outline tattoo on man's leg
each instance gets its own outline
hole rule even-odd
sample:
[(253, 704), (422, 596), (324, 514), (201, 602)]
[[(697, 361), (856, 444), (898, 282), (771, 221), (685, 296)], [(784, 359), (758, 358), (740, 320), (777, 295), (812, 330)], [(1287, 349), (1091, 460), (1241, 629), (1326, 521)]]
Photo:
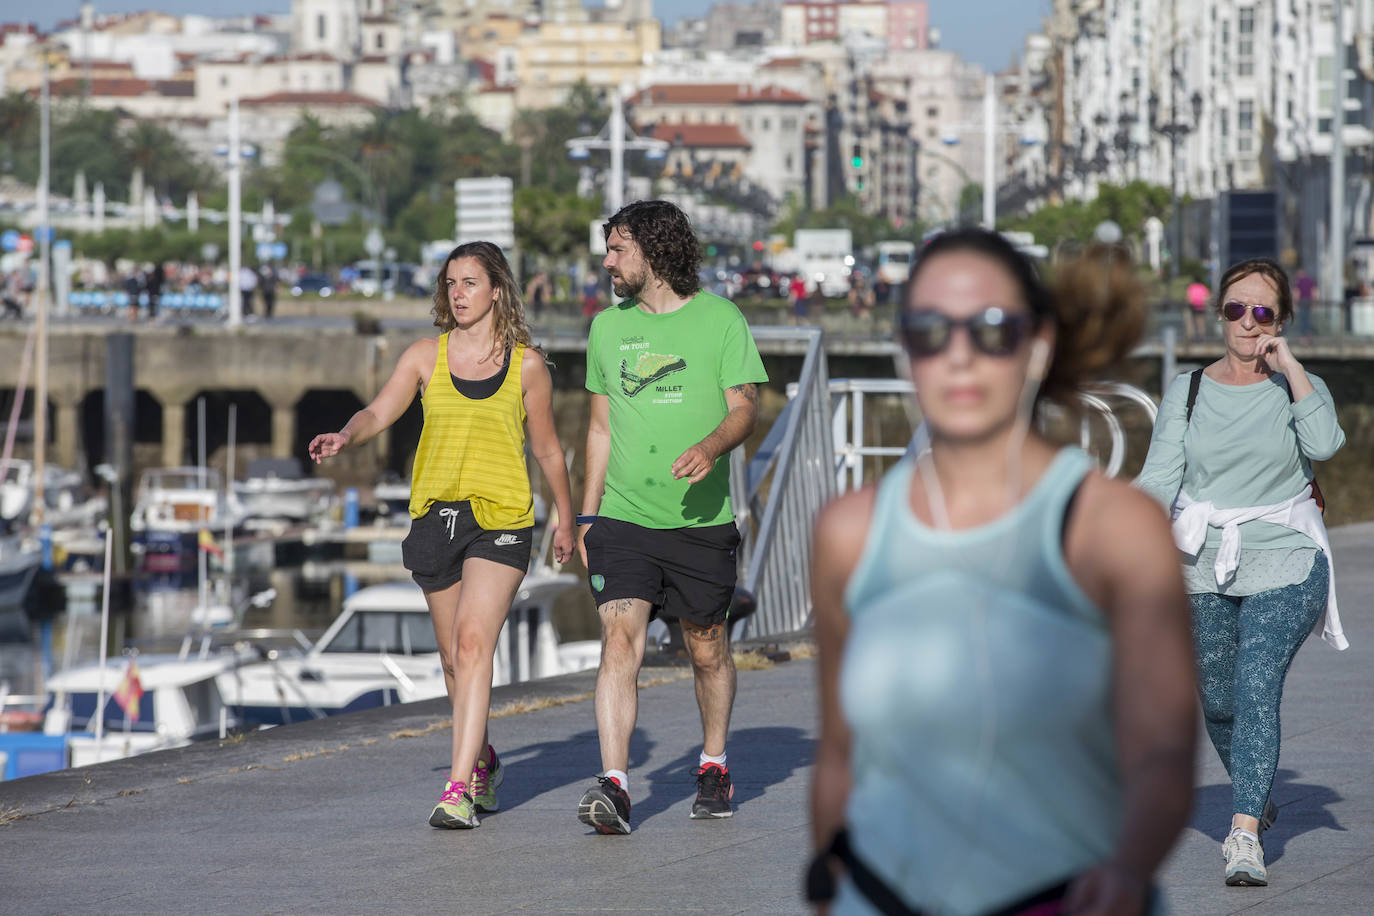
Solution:
[(705, 627), (698, 626), (694, 624), (684, 623), (683, 630), (699, 641), (717, 641), (721, 636), (724, 630), (723, 624), (716, 624)]
[(602, 611), (616, 616), (620, 616), (630, 611), (632, 607), (634, 599), (616, 599), (602, 605)]

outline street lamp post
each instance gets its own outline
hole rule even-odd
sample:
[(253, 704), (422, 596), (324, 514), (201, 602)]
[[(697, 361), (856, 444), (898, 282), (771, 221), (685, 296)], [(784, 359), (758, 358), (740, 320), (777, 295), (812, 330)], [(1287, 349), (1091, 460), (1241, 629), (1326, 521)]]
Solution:
[(1191, 124), (1180, 121), (1175, 103), (1175, 89), (1180, 75), (1171, 58), (1170, 81), (1170, 114), (1168, 123), (1159, 123), (1159, 100), (1157, 94), (1152, 92), (1148, 99), (1149, 117), (1152, 129), (1157, 133), (1167, 136), (1169, 144), (1170, 197), (1173, 234), (1169, 276), (1171, 280), (1177, 280), (1183, 245), (1182, 216), (1179, 210), (1178, 190), (1177, 150), (1179, 137), (1189, 135), (1200, 121), (1203, 102), (1200, 92), (1195, 91), (1190, 98), (1193, 120)]
[(618, 88), (611, 91), (612, 111), (609, 120), (597, 135), (572, 138), (565, 143), (571, 157), (577, 159), (588, 159), (591, 150), (608, 150), (610, 154), (610, 173), (606, 190), (606, 208), (611, 215), (617, 212), (623, 204), (624, 190), (624, 155), (627, 150), (636, 150), (659, 156), (665, 155), (669, 147), (668, 142), (651, 138), (636, 136), (624, 121), (622, 95)]

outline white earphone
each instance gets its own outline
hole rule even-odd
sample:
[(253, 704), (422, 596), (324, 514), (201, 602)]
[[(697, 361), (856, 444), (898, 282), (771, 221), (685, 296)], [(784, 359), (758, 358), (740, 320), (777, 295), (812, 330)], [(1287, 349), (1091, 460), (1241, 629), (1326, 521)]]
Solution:
[(1047, 373), (1051, 353), (1049, 344), (1044, 339), (1037, 339), (1032, 342), (1030, 357), (1027, 368), (1028, 378), (1038, 382), (1043, 380)]

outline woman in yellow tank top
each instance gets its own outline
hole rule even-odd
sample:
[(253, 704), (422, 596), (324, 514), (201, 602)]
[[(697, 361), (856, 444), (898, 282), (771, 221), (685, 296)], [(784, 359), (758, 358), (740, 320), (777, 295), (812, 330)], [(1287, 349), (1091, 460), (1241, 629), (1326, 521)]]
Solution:
[(477, 812), (497, 810), (496, 788), (505, 775), (486, 734), (495, 647), (500, 629), (529, 564), (533, 520), (531, 488), (524, 464), (525, 437), (553, 492), (557, 513), (553, 549), (560, 564), (572, 554), (574, 521), (567, 473), (553, 419), (551, 376), (540, 352), (531, 347), (518, 289), (503, 253), (490, 242), (472, 242), (454, 248), (439, 271), (434, 301), (435, 324), (444, 333), (410, 344), (381, 392), (338, 432), (315, 436), (308, 449), (316, 463), (371, 439), (397, 421), (420, 391), (425, 418), (412, 472), (411, 529), (402, 545), (403, 561), (425, 593), (435, 629), (453, 712), (451, 774), (428, 822), (435, 827), (478, 827)]

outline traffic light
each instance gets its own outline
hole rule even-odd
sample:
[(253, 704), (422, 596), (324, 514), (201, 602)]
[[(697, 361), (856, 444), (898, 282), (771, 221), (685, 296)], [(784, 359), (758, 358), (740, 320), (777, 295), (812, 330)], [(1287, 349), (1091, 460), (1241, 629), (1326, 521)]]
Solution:
[(864, 162), (861, 145), (859, 143), (855, 143), (853, 147), (853, 152), (851, 162), (853, 167), (858, 169), (863, 167)]
[(765, 246), (763, 241), (759, 240), (755, 240), (752, 247), (755, 252), (762, 252)]

